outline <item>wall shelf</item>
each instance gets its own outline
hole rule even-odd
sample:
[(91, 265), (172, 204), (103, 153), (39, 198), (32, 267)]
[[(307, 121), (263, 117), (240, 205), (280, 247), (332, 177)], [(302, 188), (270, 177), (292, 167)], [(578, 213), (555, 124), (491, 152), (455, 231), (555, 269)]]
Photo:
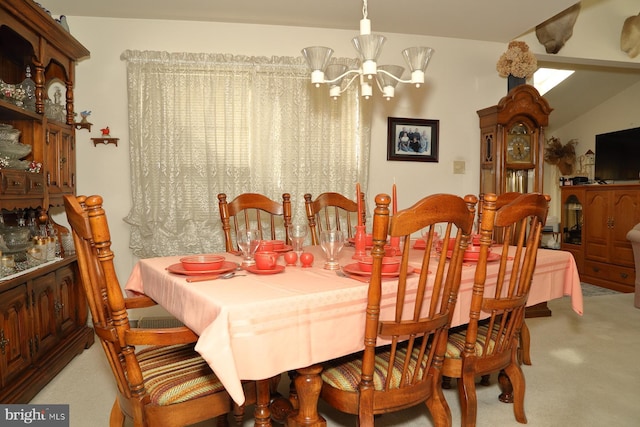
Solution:
[(87, 129), (90, 133), (91, 131), (91, 129), (92, 123), (86, 122), (75, 122), (74, 125), (77, 130), (83, 129)]
[(102, 138), (91, 138), (94, 144), (94, 147), (98, 145), (99, 144), (107, 145), (108, 144), (115, 144), (117, 148), (119, 138), (104, 137)]

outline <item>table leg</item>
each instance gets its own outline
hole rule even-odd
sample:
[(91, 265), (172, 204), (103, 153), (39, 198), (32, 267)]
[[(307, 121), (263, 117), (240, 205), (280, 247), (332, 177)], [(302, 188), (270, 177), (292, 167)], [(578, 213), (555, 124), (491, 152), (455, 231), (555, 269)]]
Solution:
[(319, 415), (317, 411), (317, 405), (322, 385), (322, 380), (320, 376), (322, 369), (322, 365), (315, 365), (305, 368), (297, 369), (298, 374), (295, 378), (295, 385), (297, 393), (299, 408), (291, 414), (287, 421), (287, 427), (326, 427), (326, 420)]
[(254, 413), (254, 423), (255, 427), (271, 427), (271, 415), (269, 406), (271, 398), (271, 379), (264, 380), (260, 380), (256, 381), (256, 403)]

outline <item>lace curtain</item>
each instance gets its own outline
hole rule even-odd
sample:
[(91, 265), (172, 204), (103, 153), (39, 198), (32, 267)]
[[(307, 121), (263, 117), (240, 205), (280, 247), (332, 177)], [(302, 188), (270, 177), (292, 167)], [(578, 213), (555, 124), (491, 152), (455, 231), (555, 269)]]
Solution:
[(309, 192), (314, 196), (324, 191), (337, 191), (355, 199), (355, 182), (360, 182), (365, 190), (368, 179), (371, 111), (367, 103), (361, 101), (356, 89), (349, 89), (337, 102), (330, 99), (325, 87), (318, 89), (309, 84), (309, 72), (302, 58), (282, 57), (253, 57), (217, 54), (202, 54), (137, 51), (125, 51), (121, 57), (127, 65), (132, 208), (125, 220), (131, 227), (130, 245), (135, 255), (142, 258), (167, 255), (224, 251), (224, 244), (219, 217), (217, 193), (226, 193), (229, 201), (244, 192), (257, 192), (279, 201), (285, 192), (291, 193), (294, 221), (304, 221), (304, 193)]

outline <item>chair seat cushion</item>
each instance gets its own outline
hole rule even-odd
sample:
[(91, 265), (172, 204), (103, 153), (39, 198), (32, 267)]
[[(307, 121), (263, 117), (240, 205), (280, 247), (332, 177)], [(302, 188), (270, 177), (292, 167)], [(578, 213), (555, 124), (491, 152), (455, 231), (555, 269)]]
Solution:
[[(322, 378), (324, 382), (333, 387), (341, 390), (354, 392), (358, 390), (362, 369), (362, 352), (329, 362), (325, 367), (322, 374)], [(383, 348), (382, 350), (376, 352), (373, 380), (375, 390), (383, 390), (386, 381), (387, 371), (391, 353)], [(397, 353), (391, 376), (390, 388), (398, 388), (402, 374), (402, 369), (406, 355), (406, 347)], [(419, 348), (414, 348), (411, 355), (410, 369), (412, 373), (419, 355)], [(417, 377), (422, 377), (423, 369), (421, 369)], [(425, 361), (429, 354), (424, 355)]]
[[(464, 348), (466, 340), (466, 328), (459, 331), (450, 333), (448, 340), (445, 356), (446, 358), (457, 359), (461, 358)], [(488, 330), (488, 324), (480, 324), (478, 327), (478, 332), (475, 344), (476, 356), (482, 356), (485, 349), (485, 343)], [(487, 348), (489, 354), (493, 350), (495, 343), (496, 331), (494, 330)]]
[(182, 345), (151, 347), (140, 350), (137, 355), (144, 380), (144, 384), (152, 403), (161, 406), (169, 405), (216, 393), (225, 389), (204, 359), (195, 351), (194, 344)]

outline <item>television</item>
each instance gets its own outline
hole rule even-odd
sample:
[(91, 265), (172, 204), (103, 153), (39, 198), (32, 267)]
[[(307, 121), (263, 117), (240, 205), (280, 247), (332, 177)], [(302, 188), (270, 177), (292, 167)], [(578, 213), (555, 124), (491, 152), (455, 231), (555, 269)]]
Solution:
[(596, 135), (595, 140), (595, 169), (594, 176), (597, 181), (605, 181), (611, 183), (622, 181), (638, 181), (640, 177), (640, 127)]

